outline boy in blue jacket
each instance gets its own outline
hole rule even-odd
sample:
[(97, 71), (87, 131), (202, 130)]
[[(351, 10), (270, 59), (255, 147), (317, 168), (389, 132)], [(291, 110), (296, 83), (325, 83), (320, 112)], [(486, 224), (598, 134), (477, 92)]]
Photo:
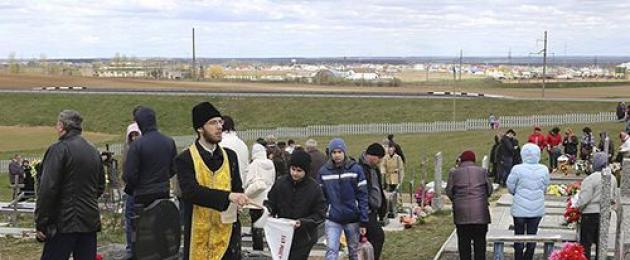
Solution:
[(339, 249), (339, 243), (342, 230), (346, 236), (349, 252), (349, 257), (351, 260), (358, 259), (357, 252), (359, 241), (359, 234), (365, 235), (368, 222), (368, 208), (367, 181), (363, 172), (362, 168), (358, 163), (346, 156), (347, 150), (345, 143), (341, 138), (335, 138), (329, 143), (330, 159), (319, 171), (319, 182), (322, 187), (328, 209), (326, 214), (325, 229), (327, 240), (327, 245), (326, 260), (334, 260), (338, 259)]

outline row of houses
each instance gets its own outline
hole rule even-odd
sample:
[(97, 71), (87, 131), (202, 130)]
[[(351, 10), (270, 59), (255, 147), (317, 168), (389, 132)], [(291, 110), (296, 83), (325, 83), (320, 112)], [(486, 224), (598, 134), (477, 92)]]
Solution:
[[(407, 72), (460, 73), (480, 77), (486, 77), (498, 79), (526, 79), (543, 77), (542, 66), (465, 64), (460, 68), (458, 64), (412, 64), (398, 65), (376, 64), (364, 64), (344, 65), (340, 64), (318, 65), (302, 64), (280, 65), (268, 65), (241, 64), (237, 65), (213, 65), (208, 68), (200, 67), (197, 71), (196, 75), (201, 78), (208, 78), (247, 81), (298, 81), (310, 83), (322, 78), (338, 79), (352, 81), (364, 81), (393, 80), (398, 73)], [(123, 66), (117, 65), (102, 66), (94, 70), (94, 77), (119, 77), (169, 79), (181, 79), (193, 76), (189, 65), (172, 66), (141, 66), (137, 64), (124, 64)], [(630, 69), (630, 62), (612, 68), (594, 67), (548, 67), (544, 76), (548, 78), (566, 79), (581, 78), (626, 78)], [(213, 71), (212, 67), (219, 67), (220, 72)]]

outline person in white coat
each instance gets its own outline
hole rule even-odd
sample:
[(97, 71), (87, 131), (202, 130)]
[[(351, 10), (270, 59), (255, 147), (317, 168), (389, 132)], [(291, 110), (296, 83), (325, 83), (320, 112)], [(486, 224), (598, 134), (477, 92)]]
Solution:
[(263, 202), (267, 199), (267, 195), (271, 189), (276, 178), (275, 168), (272, 160), (268, 159), (267, 149), (263, 146), (257, 143), (252, 146), (252, 161), (247, 168), (248, 170), (247, 179), (245, 183), (245, 193), (253, 205), (247, 208), (250, 208), (249, 212), (252, 219), (252, 230), (253, 250), (263, 250), (263, 230), (258, 228), (254, 228), (253, 225), (262, 215), (264, 211), (256, 206), (263, 206)]
[(235, 129), (235, 124), (233, 119), (229, 116), (223, 116), (222, 118), (224, 122), (223, 125), (222, 139), (219, 145), (230, 149), (236, 153), (239, 166), (239, 174), (241, 178), (241, 182), (243, 183), (243, 188), (245, 188), (247, 170), (249, 162), (249, 151), (247, 145), (239, 138)]

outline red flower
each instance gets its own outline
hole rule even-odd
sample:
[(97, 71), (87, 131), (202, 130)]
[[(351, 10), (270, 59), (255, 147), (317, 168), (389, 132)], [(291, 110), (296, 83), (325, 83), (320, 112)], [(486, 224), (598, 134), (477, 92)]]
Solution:
[(568, 199), (567, 202), (567, 206), (563, 215), (564, 219), (568, 222), (566, 223), (571, 223), (579, 221), (581, 216), (581, 211), (580, 213), (579, 209), (575, 208), (572, 207), (572, 204), (570, 199)]
[(586, 256), (584, 254), (584, 248), (578, 243), (565, 243), (562, 249), (554, 251), (551, 255), (550, 254), (549, 260), (587, 260)]

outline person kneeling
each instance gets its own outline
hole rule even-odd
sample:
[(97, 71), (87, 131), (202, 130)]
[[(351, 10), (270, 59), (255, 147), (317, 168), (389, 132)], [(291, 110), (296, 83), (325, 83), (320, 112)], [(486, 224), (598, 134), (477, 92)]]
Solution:
[(325, 212), (325, 202), (322, 190), (317, 182), (312, 178), (306, 175), (311, 163), (310, 157), (306, 152), (299, 150), (295, 150), (291, 157), (290, 164), (290, 174), (282, 176), (275, 182), (268, 194), (268, 199), (264, 204), (269, 210), (272, 217), (293, 219), (297, 221), (289, 255), (289, 259), (295, 260), (300, 259), (307, 259), (313, 246), (317, 241), (317, 227), (324, 222)]

